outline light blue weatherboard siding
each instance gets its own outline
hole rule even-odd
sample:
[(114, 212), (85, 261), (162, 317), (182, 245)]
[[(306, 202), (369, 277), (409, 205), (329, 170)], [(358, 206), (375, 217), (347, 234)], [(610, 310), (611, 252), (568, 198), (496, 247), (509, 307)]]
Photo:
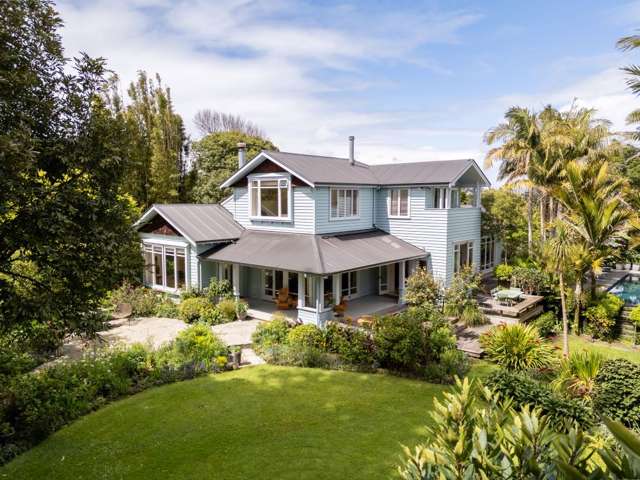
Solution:
[(374, 189), (369, 187), (363, 187), (357, 188), (359, 199), (359, 214), (357, 218), (345, 219), (330, 219), (330, 187), (319, 187), (315, 189), (315, 224), (316, 233), (321, 234), (345, 232), (351, 231), (364, 230), (372, 228), (374, 215)]
[(389, 195), (389, 189), (384, 188), (376, 191), (376, 226), (381, 229), (424, 250), (431, 254), (432, 267), (434, 276), (446, 282), (447, 277), (447, 269), (448, 257), (447, 238), (448, 230), (447, 226), (449, 210), (428, 208), (425, 207), (425, 189), (429, 194), (432, 190), (421, 188), (410, 188), (409, 196), (410, 200), (410, 218), (389, 218), (387, 212), (387, 199)]
[(453, 268), (454, 256), (453, 251), (455, 243), (465, 241), (473, 241), (473, 261), (474, 265), (479, 266), (480, 259), (481, 219), (481, 212), (480, 208), (457, 208), (448, 210), (448, 220), (447, 224), (448, 240), (447, 284), (453, 276)]
[(233, 198), (222, 205), (231, 212), (237, 222), (247, 229), (259, 229), (286, 232), (309, 233), (314, 233), (314, 207), (313, 190), (309, 187), (294, 187), (292, 189), (293, 193), (292, 204), (292, 214), (291, 221), (281, 221), (253, 220), (249, 218), (249, 195), (246, 187), (238, 188), (234, 189)]

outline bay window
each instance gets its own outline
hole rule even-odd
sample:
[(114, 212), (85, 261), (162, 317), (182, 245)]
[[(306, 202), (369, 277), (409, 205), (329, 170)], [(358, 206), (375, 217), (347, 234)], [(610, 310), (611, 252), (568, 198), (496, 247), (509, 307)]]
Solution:
[(359, 216), (359, 191), (356, 189), (331, 189), (330, 194), (330, 219), (338, 219), (353, 218)]
[(467, 241), (454, 244), (454, 272), (458, 272), (467, 266), (471, 266), (473, 263), (473, 241)]
[(291, 184), (289, 178), (267, 176), (259, 178), (249, 178), (250, 215), (252, 218), (281, 219), (289, 219), (289, 205)]
[(405, 188), (398, 188), (389, 190), (388, 213), (388, 217), (402, 217), (409, 218), (409, 189)]
[(170, 289), (181, 289), (185, 287), (186, 283), (186, 261), (185, 248), (161, 245), (144, 244), (143, 253), (145, 263), (144, 272), (144, 280), (145, 284), (155, 287)]

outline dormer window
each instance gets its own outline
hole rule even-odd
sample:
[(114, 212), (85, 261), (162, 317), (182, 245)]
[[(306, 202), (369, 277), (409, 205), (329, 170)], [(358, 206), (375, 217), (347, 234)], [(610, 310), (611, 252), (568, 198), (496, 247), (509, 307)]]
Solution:
[(251, 176), (249, 179), (250, 217), (254, 219), (285, 220), (289, 220), (290, 216), (291, 182), (289, 178), (281, 175), (275, 175), (267, 174), (263, 176)]

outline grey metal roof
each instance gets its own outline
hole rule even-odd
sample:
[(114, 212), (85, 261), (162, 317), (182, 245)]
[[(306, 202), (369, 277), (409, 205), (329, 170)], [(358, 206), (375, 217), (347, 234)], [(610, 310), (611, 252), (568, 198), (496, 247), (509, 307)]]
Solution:
[(231, 214), (223, 206), (216, 204), (155, 204), (150, 208), (163, 217), (183, 235), (194, 242), (199, 243), (236, 239), (240, 237), (244, 228), (234, 220)]
[(375, 230), (330, 236), (269, 232), (265, 231), (245, 230), (237, 241), (209, 254), (202, 255), (202, 259), (236, 263), (251, 266), (282, 269), (323, 275), (364, 268), (427, 256), (425, 251), (380, 230)]
[(447, 184), (453, 182), (465, 171), (475, 163), (472, 159), (462, 159), (460, 160), (452, 160), (430, 161), (406, 163), (399, 163), (375, 165), (371, 165), (370, 168), (378, 180), (381, 185), (429, 184)]
[(270, 159), (276, 162), (311, 185), (322, 184), (367, 185), (410, 185), (433, 184), (449, 184), (454, 182), (465, 173), (474, 177), (474, 183), (480, 177), (481, 181), (488, 185), (489, 181), (473, 159), (428, 161), (407, 163), (398, 163), (370, 165), (356, 161), (352, 166), (347, 158), (343, 158), (270, 151), (263, 151), (224, 183), (224, 186), (230, 186), (236, 181), (248, 174), (263, 160)]
[(297, 174), (304, 179), (314, 183), (351, 183), (377, 185), (379, 182), (368, 165), (360, 162), (350, 165), (349, 160), (344, 158), (310, 155), (283, 152), (267, 151), (266, 154)]

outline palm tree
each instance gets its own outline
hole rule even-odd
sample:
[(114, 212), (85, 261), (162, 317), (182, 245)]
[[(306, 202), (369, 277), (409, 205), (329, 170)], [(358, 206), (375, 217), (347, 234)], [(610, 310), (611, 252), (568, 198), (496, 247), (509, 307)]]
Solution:
[(565, 180), (561, 186), (555, 190), (555, 196), (566, 209), (565, 219), (568, 225), (582, 241), (590, 256), (591, 264), (589, 270), (591, 281), (591, 293), (593, 297), (596, 292), (596, 274), (605, 259), (628, 238), (627, 234), (633, 214), (623, 201), (619, 193), (625, 182), (622, 178), (613, 178), (609, 173), (608, 163), (601, 161), (583, 161), (570, 161), (565, 168)]
[[(509, 183), (514, 183), (528, 177), (532, 167), (539, 159), (541, 148), (541, 130), (537, 114), (525, 108), (517, 107), (512, 107), (505, 114), (506, 121), (491, 129), (485, 135), (485, 141), (489, 146), (497, 142), (503, 142), (500, 146), (490, 149), (485, 158), (485, 165), (488, 169), (497, 161), (501, 161), (498, 176), (500, 180), (505, 180)], [(532, 218), (533, 189), (530, 182), (524, 182), (528, 188), (527, 210), (528, 232), (528, 253), (532, 252), (533, 235)]]
[[(621, 69), (631, 76), (627, 79), (627, 84), (630, 90), (636, 95), (640, 95), (640, 66), (636, 65), (629, 65)], [(618, 40), (617, 45), (618, 48), (624, 51), (633, 50), (640, 47), (640, 35), (632, 35), (630, 36), (626, 36)], [(640, 109), (636, 109), (627, 115), (627, 124), (636, 124), (640, 123)], [(640, 140), (640, 128), (630, 135), (632, 139), (637, 141)]]
[(571, 271), (572, 263), (572, 258), (576, 245), (572, 237), (571, 232), (566, 223), (560, 221), (556, 221), (554, 227), (555, 235), (547, 242), (545, 250), (545, 257), (550, 270), (558, 276), (560, 293), (563, 331), (563, 356), (568, 358), (569, 352), (568, 332), (569, 332), (566, 300), (565, 279), (566, 272)]

